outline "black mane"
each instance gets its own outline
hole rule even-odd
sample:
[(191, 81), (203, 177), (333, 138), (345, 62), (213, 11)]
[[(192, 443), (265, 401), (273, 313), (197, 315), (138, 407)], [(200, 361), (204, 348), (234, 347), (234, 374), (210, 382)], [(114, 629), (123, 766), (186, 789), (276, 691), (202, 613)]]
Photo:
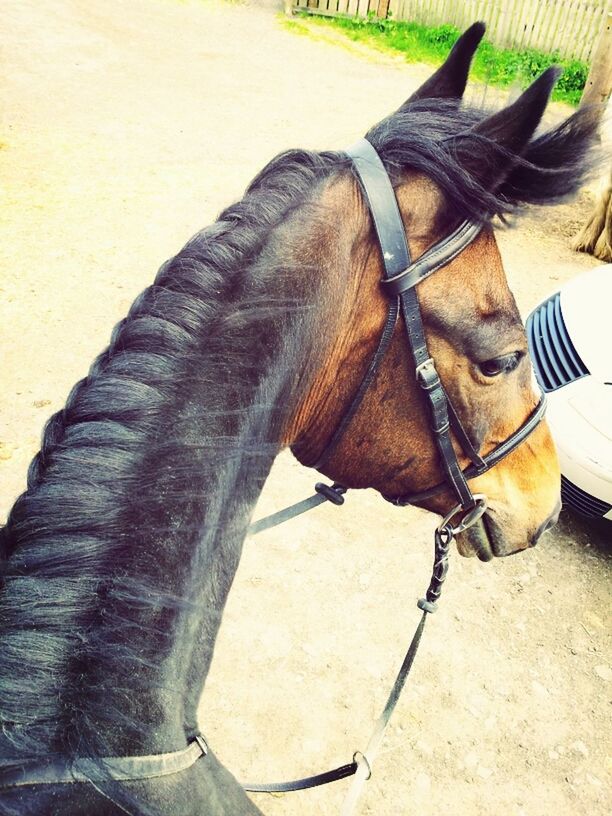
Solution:
[[(183, 598), (156, 592), (157, 565), (143, 560), (139, 574), (110, 582), (125, 551), (137, 545), (139, 522), (152, 512), (145, 493), (156, 474), (160, 452), (174, 465), (164, 484), (169, 516), (159, 522), (170, 530), (177, 524), (171, 513), (201, 498), (189, 495), (206, 467), (212, 472), (216, 456), (252, 457), (256, 473), (258, 460), (271, 460), (278, 450), (276, 421), (263, 391), (261, 405), (250, 404), (269, 351), (256, 343), (258, 327), (271, 317), (288, 316), (307, 323), (313, 316), (287, 300), (282, 269), (258, 270), (257, 274), (269, 276), (265, 299), (251, 291), (252, 271), (270, 235), (294, 209), (305, 205), (337, 163), (334, 155), (292, 151), (277, 157), (255, 178), (241, 201), (222, 212), (215, 223), (195, 235), (176, 256), (163, 265), (153, 283), (138, 296), (126, 317), (115, 328), (108, 348), (95, 360), (86, 378), (74, 385), (64, 408), (49, 419), (43, 432), (41, 448), (29, 467), (26, 492), (17, 499), (0, 534), (0, 635), (3, 645), (0, 655), (0, 755), (42, 754), (55, 747), (54, 734), (71, 729), (79, 707), (79, 681), (84, 663), (95, 661), (95, 649), (105, 650), (105, 661), (112, 663), (111, 643), (92, 643), (97, 616), (109, 602), (149, 605), (152, 610), (182, 606)], [(195, 407), (181, 402), (181, 388), (198, 378), (203, 438), (184, 439), (182, 425)], [(139, 653), (134, 637), (127, 637), (115, 656), (116, 673), (121, 678), (148, 658)], [(258, 450), (249, 449), (249, 440), (235, 438), (237, 421), (248, 412), (269, 443)], [(286, 347), (285, 365), (278, 372), (279, 380), (291, 371), (301, 350)], [(222, 497), (207, 496), (207, 509), (212, 518), (221, 517)], [(120, 718), (120, 713), (107, 710), (104, 716)], [(97, 599), (100, 608), (92, 612), (92, 599)], [(278, 319), (279, 334), (286, 323)], [(230, 402), (234, 411), (222, 410)]]
[[(597, 117), (592, 109), (581, 109), (562, 123), (532, 140), (521, 155), (512, 154), (490, 139), (474, 132), (473, 128), (491, 114), (489, 110), (457, 104), (454, 99), (424, 99), (413, 102), (375, 125), (365, 136), (377, 150), (393, 180), (398, 183), (407, 168), (421, 172), (435, 182), (444, 195), (452, 215), (459, 218), (482, 222), (520, 210), (526, 204), (552, 204), (576, 193), (591, 171), (595, 159), (590, 151), (597, 128)], [(479, 165), (494, 167), (511, 159), (513, 168), (497, 189), (489, 190), (466, 169), (466, 156), (478, 156)]]

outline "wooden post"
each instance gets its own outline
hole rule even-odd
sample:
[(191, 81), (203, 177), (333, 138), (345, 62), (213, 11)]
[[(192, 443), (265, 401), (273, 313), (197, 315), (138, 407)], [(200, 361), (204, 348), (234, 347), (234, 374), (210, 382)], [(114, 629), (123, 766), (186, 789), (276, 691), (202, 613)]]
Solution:
[(293, 14), (293, 4), (294, 0), (284, 0), (284, 12), (286, 16), (291, 17)]
[(388, 14), (389, 4), (390, 0), (378, 0), (377, 11), (377, 17), (382, 19), (386, 18)]
[(605, 14), (603, 26), (593, 56), (586, 84), (581, 99), (581, 105), (606, 103), (612, 92), (612, 11)]

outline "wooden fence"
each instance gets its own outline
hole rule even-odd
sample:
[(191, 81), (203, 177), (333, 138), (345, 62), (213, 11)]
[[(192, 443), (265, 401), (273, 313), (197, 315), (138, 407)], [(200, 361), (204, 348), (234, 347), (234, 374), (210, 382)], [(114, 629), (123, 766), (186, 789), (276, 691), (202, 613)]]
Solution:
[(464, 30), (475, 20), (484, 20), (487, 24), (487, 39), (500, 47), (513, 49), (532, 48), (547, 53), (556, 52), (565, 57), (589, 61), (606, 16), (611, 6), (610, 0), (293, 0), (294, 8), (318, 14), (360, 16), (371, 15), (432, 25), (450, 24)]

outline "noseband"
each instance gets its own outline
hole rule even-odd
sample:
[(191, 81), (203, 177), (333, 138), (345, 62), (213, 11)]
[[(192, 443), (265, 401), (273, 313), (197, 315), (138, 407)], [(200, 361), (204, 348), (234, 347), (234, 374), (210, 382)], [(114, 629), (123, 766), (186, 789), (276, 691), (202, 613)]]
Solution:
[[(445, 521), (449, 524), (461, 513), (461, 519), (454, 527), (454, 533), (476, 522), (486, 512), (486, 496), (472, 493), (467, 481), (485, 473), (515, 449), (537, 426), (543, 417), (546, 405), (544, 395), (524, 423), (503, 442), (483, 457), (471, 441), (440, 379), (433, 359), (428, 351), (422, 317), (415, 286), (458, 256), (479, 234), (481, 225), (465, 220), (449, 235), (435, 244), (415, 261), (411, 260), (405, 229), (391, 182), (378, 153), (365, 138), (347, 150), (369, 207), (382, 256), (384, 274), (381, 285), (389, 300), (387, 317), (376, 351), (348, 408), (325, 448), (313, 466), (319, 469), (329, 460), (356, 413), (389, 347), (399, 315), (403, 318), (416, 380), (427, 400), (430, 430), (435, 441), (445, 481), (420, 492), (384, 498), (397, 505), (417, 504), (439, 494), (450, 487), (458, 502)], [(471, 463), (465, 470), (461, 468), (451, 438), (451, 430)]]
[[(426, 596), (417, 603), (423, 615), (365, 753), (356, 752), (352, 762), (322, 774), (286, 783), (243, 786), (249, 791), (281, 791), (298, 790), (351, 776), (355, 779), (342, 813), (352, 815), (361, 783), (369, 777), (374, 756), (409, 672), (420, 640), (427, 613), (434, 612), (447, 571), (449, 547), (453, 536), (475, 523), (486, 512), (486, 496), (472, 493), (468, 481), (490, 469), (516, 448), (539, 424), (545, 412), (544, 394), (526, 421), (500, 445), (483, 457), (471, 442), (441, 381), (427, 347), (423, 323), (415, 287), (421, 281), (457, 257), (480, 233), (480, 225), (466, 221), (447, 237), (430, 248), (416, 261), (412, 263), (403, 223), (391, 183), (377, 151), (364, 138), (347, 150), (371, 212), (383, 260), (384, 276), (381, 284), (390, 301), (387, 317), (376, 351), (347, 410), (319, 458), (312, 466), (320, 469), (327, 462), (352, 421), (389, 347), (399, 315), (403, 317), (416, 379), (426, 397), (429, 410), (430, 429), (435, 440), (445, 481), (418, 493), (384, 497), (396, 505), (416, 504), (439, 494), (450, 487), (458, 502), (436, 529), (434, 567)], [(110, 799), (94, 782), (146, 780), (172, 775), (186, 770), (208, 751), (202, 736), (196, 736), (181, 750), (158, 755), (124, 757), (84, 758), (0, 759), (0, 789), (51, 784), (90, 782), (103, 795)], [(249, 532), (253, 534), (277, 525), (327, 500), (342, 505), (345, 487), (318, 484), (315, 496), (252, 525)], [(451, 440), (451, 430), (471, 463), (465, 470), (461, 468)]]

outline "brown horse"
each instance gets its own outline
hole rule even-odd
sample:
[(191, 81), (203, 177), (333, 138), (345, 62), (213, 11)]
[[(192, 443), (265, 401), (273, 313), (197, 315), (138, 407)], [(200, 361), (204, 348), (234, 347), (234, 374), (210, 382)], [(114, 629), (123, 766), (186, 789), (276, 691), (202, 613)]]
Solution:
[[(316, 463), (345, 414), (377, 345), (388, 305), (379, 287), (383, 264), (368, 207), (346, 154), (291, 151), (273, 160), (251, 184), (244, 197), (167, 262), (112, 334), (111, 343), (47, 425), (41, 450), (30, 467), (27, 490), (16, 502), (0, 535), (3, 580), (0, 596), (0, 814), (233, 814), (260, 812), (210, 750), (204, 756), (199, 736), (198, 703), (252, 510), (277, 452), (288, 444), (303, 463)], [(534, 137), (556, 75), (548, 71), (510, 107), (492, 115), (460, 105), (471, 58), (485, 27), (476, 24), (459, 40), (445, 65), (397, 111), (366, 134), (392, 179), (412, 254), (416, 258), (465, 219), (483, 225), (480, 234), (461, 254), (417, 286), (429, 352), (473, 445), (486, 455), (521, 425), (537, 403), (520, 318), (504, 275), (490, 220), (529, 202), (549, 203), (577, 189), (583, 177), (594, 123), (584, 110), (550, 132)], [(349, 487), (373, 487), (388, 496), (400, 496), (442, 482), (440, 460), (429, 430), (426, 403), (407, 354), (403, 326), (397, 323), (388, 352), (348, 428), (320, 470)], [(559, 471), (549, 432), (542, 423), (521, 446), (470, 486), (489, 498), (484, 526), (459, 540), (460, 552), (488, 558), (532, 546), (559, 510)], [(114, 774), (110, 756), (149, 762), (159, 772)], [(457, 501), (448, 489), (422, 503), (443, 514)], [(461, 466), (469, 464), (457, 439), (453, 442)]]

